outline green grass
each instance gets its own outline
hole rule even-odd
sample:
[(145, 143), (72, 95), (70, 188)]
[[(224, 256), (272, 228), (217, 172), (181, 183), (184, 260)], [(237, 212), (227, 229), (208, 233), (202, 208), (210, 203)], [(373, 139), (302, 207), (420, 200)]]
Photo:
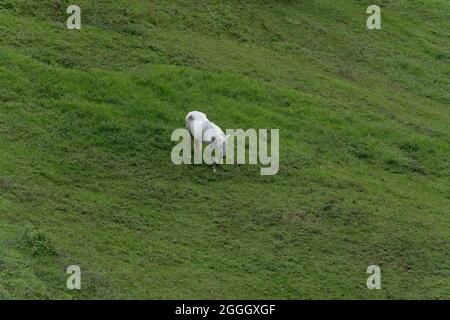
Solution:
[[(359, 0), (287, 1), (143, 1), (76, 1), (82, 10), (82, 31), (70, 31), (65, 28), (67, 1), (0, 1), (0, 298), (138, 298), (165, 299), (194, 298), (266, 298), (289, 299), (334, 298), (394, 299), (450, 299), (450, 129), (450, 4), (443, 0), (385, 0), (375, 3)], [(174, 166), (170, 160), (172, 130), (182, 127), (187, 111), (202, 110), (222, 128), (280, 128), (280, 172), (274, 176), (259, 176), (259, 165), (222, 166), (215, 174), (209, 166)], [(66, 290), (66, 266), (78, 263), (82, 271), (82, 291)], [(365, 269), (373, 263), (382, 267), (382, 290), (367, 290)], [(368, 31), (366, 25), (368, 4), (379, 4), (382, 9), (382, 30)]]

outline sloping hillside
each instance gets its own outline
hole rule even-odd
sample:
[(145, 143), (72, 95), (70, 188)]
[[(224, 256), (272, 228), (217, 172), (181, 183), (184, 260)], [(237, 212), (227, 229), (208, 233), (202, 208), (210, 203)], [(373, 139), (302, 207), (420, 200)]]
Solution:
[[(0, 298), (273, 298), (286, 299), (323, 298), (450, 298), (450, 163), (450, 2), (443, 0), (387, 0), (371, 2), (360, 0), (286, 1), (150, 1), (139, 0), (75, 1), (82, 11), (82, 30), (66, 29), (68, 1), (52, 0), (30, 1), (0, 0)], [(182, 127), (186, 112), (200, 109), (223, 128), (280, 128), (280, 171), (274, 176), (259, 176), (259, 165), (222, 166), (215, 174), (209, 166), (175, 166), (170, 159), (172, 130)], [(81, 265), (83, 290), (67, 290), (65, 269), (69, 265)], [(366, 8), (373, 3), (382, 7), (382, 30), (366, 29)], [(382, 290), (366, 289), (366, 268), (373, 264), (381, 266)]]

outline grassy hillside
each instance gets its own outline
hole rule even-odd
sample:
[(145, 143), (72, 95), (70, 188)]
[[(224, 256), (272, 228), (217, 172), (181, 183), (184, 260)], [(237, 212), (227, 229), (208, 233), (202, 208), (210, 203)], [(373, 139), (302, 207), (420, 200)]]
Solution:
[[(0, 0), (0, 298), (273, 298), (286, 299), (323, 298), (435, 298), (450, 299), (450, 129), (450, 3), (445, 0), (416, 0), (230, 1), (147, 1), (143, 0), (75, 1), (82, 9), (82, 31), (70, 31), (65, 28), (67, 1), (53, 0), (30, 1)], [(259, 176), (259, 165), (222, 166), (215, 174), (208, 166), (175, 166), (170, 160), (172, 130), (183, 126), (184, 115), (190, 110), (201, 110), (223, 128), (280, 128), (280, 172), (274, 176)], [(65, 268), (73, 263), (82, 266), (82, 291), (67, 291)], [(368, 31), (366, 8), (371, 3), (382, 7), (382, 30)], [(366, 267), (372, 264), (381, 266), (382, 290), (366, 289)]]

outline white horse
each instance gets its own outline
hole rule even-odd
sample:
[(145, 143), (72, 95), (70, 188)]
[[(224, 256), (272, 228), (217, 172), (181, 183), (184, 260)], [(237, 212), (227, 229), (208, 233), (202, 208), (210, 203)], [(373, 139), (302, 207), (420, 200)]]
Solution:
[[(226, 158), (227, 137), (221, 129), (221, 128), (209, 120), (204, 113), (197, 111), (193, 111), (188, 113), (185, 119), (185, 124), (186, 128), (190, 133), (194, 140), (194, 144), (198, 153), (202, 143), (213, 144), (217, 149), (220, 153), (219, 157)], [(215, 165), (218, 163), (216, 158), (214, 161), (214, 172), (215, 170)]]

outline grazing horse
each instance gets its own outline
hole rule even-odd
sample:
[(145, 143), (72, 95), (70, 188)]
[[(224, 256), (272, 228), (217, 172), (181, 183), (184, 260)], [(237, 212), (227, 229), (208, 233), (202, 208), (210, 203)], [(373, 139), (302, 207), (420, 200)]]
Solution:
[[(226, 157), (227, 137), (221, 129), (221, 128), (209, 120), (204, 113), (197, 111), (193, 111), (188, 113), (185, 119), (185, 127), (190, 133), (194, 140), (196, 152), (199, 152), (202, 143), (213, 144), (214, 148), (215, 146), (219, 152), (218, 159)], [(215, 165), (219, 162), (215, 158), (214, 163), (214, 172), (215, 170)]]

